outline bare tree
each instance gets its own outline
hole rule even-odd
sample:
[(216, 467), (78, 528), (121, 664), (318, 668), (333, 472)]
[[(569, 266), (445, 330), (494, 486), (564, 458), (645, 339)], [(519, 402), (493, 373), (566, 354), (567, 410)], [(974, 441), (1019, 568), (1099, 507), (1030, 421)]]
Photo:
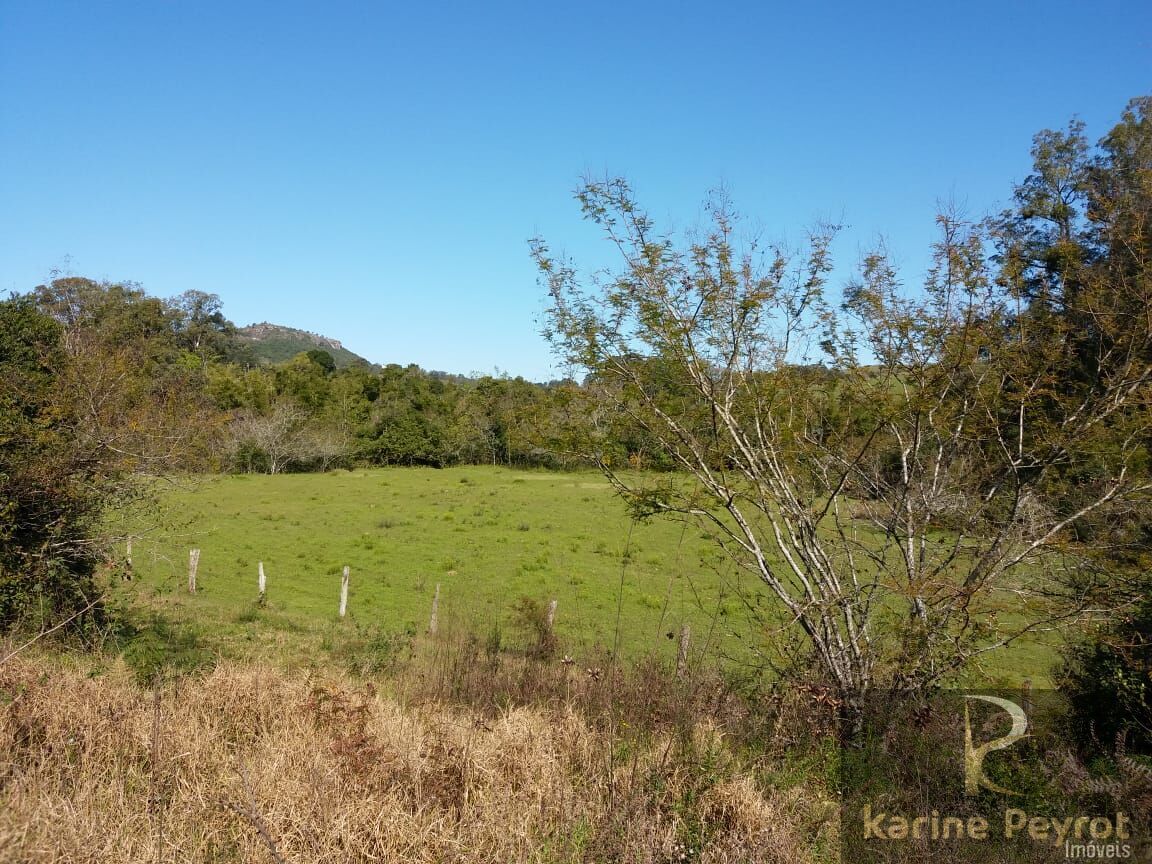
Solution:
[[(802, 256), (742, 238), (726, 201), (712, 203), (708, 230), (681, 243), (657, 232), (623, 180), (587, 183), (578, 194), (586, 217), (601, 227), (622, 258), (619, 271), (582, 278), (570, 262), (556, 260), (539, 239), (532, 250), (552, 296), (547, 334), (560, 357), (584, 372), (587, 427), (573, 440), (596, 462), (639, 516), (665, 514), (693, 520), (707, 530), (737, 567), (752, 574), (774, 599), (781, 636), (797, 631), (850, 718), (859, 722), (867, 695), (880, 687), (911, 695), (933, 685), (974, 658), (1085, 607), (1097, 580), (1090, 551), (1072, 542), (1071, 530), (1088, 515), (1143, 498), (1150, 486), (1135, 469), (1149, 432), (1149, 360), (1130, 344), (1148, 337), (1147, 328), (1099, 359), (1108, 372), (1089, 388), (1064, 387), (1061, 344), (1036, 344), (1042, 335), (1008, 285), (992, 277), (980, 229), (946, 216), (926, 290), (906, 298), (885, 255), (868, 256), (841, 309), (825, 299), (832, 229), (813, 232)], [(639, 430), (674, 461), (678, 474), (647, 476), (621, 472), (603, 454), (622, 429)], [(1091, 459), (1074, 509), (1058, 497), (1054, 474)], [(765, 649), (782, 651), (788, 640), (780, 637)]]
[(286, 400), (276, 400), (265, 413), (248, 412), (239, 417), (232, 427), (233, 447), (237, 454), (254, 449), (254, 455), (264, 462), (268, 474), (279, 474), (294, 463), (314, 463), (326, 468), (346, 453), (347, 445), (338, 433), (320, 427), (317, 420), (306, 410)]

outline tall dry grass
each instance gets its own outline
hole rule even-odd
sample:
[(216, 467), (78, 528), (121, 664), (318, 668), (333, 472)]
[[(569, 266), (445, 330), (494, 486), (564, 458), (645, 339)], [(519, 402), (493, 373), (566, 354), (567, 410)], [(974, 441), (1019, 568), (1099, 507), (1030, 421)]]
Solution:
[(20, 656), (0, 666), (0, 860), (7, 862), (537, 862), (805, 862), (830, 838), (835, 810), (817, 788), (767, 789), (742, 757), (735, 756), (716, 723), (702, 719), (687, 730), (628, 735), (626, 720), (614, 726), (587, 722), (573, 704), (478, 711), (439, 700), (396, 700), (356, 678), (288, 672), (254, 665), (222, 664), (207, 674), (151, 690), (138, 686), (123, 667), (92, 676), (86, 670)]

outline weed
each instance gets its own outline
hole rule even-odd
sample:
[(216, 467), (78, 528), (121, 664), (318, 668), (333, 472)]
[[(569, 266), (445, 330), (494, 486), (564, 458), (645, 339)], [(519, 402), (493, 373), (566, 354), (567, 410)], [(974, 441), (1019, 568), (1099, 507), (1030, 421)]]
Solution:
[(513, 619), (516, 625), (528, 634), (530, 641), (530, 651), (533, 656), (542, 659), (548, 659), (557, 652), (557, 640), (553, 629), (549, 604), (529, 597), (522, 597), (513, 608)]
[(192, 629), (172, 623), (158, 615), (153, 615), (148, 624), (136, 632), (122, 652), (123, 659), (142, 685), (151, 686), (157, 682), (208, 667), (215, 659), (201, 644), (196, 633)]
[(256, 602), (240, 611), (235, 617), (236, 623), (249, 624), (261, 621), (262, 600), (257, 600)]
[(388, 672), (394, 672), (411, 659), (416, 628), (410, 627), (402, 631), (389, 631), (377, 626), (357, 626), (352, 634), (342, 634), (331, 650), (334, 657), (340, 665), (351, 673), (363, 675), (373, 675)]

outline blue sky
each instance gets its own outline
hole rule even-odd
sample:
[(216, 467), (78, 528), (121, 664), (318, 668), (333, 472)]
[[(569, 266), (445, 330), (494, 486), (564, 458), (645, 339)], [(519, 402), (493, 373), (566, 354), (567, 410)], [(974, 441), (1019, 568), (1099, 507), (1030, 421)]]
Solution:
[(1152, 91), (1152, 3), (692, 3), (503, 3), (83, 2), (0, 0), (0, 291), (26, 291), (58, 269), (96, 278), (134, 281), (163, 297), (194, 289), (217, 293), (238, 325), (263, 319), (322, 332), (376, 362), (415, 362), (434, 370), (555, 376), (537, 321), (544, 304), (525, 242), (536, 233), (580, 260), (603, 261), (592, 227), (582, 223), (572, 193), (582, 174), (627, 176), (653, 215), (666, 224), (691, 225), (708, 190), (721, 185), (768, 236), (797, 240), (814, 220), (830, 219), (847, 224), (836, 249), (844, 274), (862, 249), (883, 235), (912, 285), (925, 263), (938, 201), (953, 198), (975, 216), (1003, 205), (1028, 170), (1031, 135), (1080, 115), (1094, 140), (1115, 122), (1128, 98)]

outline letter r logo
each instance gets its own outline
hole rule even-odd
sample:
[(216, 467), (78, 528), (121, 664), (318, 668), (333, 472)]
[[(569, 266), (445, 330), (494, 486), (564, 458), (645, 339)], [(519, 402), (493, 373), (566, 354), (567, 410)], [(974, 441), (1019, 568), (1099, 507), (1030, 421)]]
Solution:
[(981, 786), (992, 791), (1013, 795), (1017, 793), (997, 785), (985, 776), (983, 766), (984, 759), (989, 752), (1008, 748), (1026, 736), (1028, 725), (1028, 719), (1023, 709), (1015, 703), (1006, 699), (983, 695), (965, 695), (965, 700), (978, 699), (995, 705), (1008, 713), (1012, 721), (1012, 728), (1006, 736), (988, 742), (978, 747), (973, 746), (969, 707), (966, 701), (964, 707), (965, 731), (965, 795), (977, 795)]

